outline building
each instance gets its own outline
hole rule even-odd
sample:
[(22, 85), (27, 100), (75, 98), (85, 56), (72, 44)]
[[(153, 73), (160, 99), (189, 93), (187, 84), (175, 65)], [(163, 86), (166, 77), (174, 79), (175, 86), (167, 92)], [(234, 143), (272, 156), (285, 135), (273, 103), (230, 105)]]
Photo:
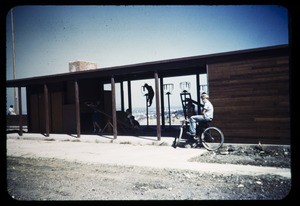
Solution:
[[(137, 64), (74, 72), (6, 81), (8, 87), (19, 87), (19, 101), (21, 101), (21, 88), (26, 87), (27, 103), (27, 111), (28, 131), (47, 134), (54, 133), (76, 133), (78, 137), (87, 127), (86, 123), (91, 113), (83, 103), (87, 101), (101, 100), (101, 110), (106, 112), (103, 118), (112, 123), (113, 127), (112, 133), (116, 139), (120, 129), (118, 122), (119, 114), (125, 111), (123, 106), (121, 110), (116, 112), (115, 83), (120, 83), (121, 87), (125, 81), (128, 86), (128, 104), (131, 108), (131, 81), (151, 78), (155, 79), (156, 112), (157, 116), (156, 135), (159, 140), (161, 136), (161, 129), (164, 125), (164, 119), (163, 78), (190, 75), (196, 75), (196, 84), (199, 88), (199, 74), (208, 74), (208, 89), (211, 101), (214, 105), (215, 111), (213, 124), (224, 132), (226, 142), (243, 143), (257, 143), (257, 142), (277, 144), (290, 144), (291, 133), (290, 128), (290, 67), (290, 50), (288, 45), (275, 46), (206, 55)], [(111, 91), (106, 91), (102, 88), (104, 84), (111, 84)], [(121, 91), (121, 97), (125, 95)], [(197, 100), (201, 100), (198, 94)], [(162, 114), (162, 120), (158, 117)]]

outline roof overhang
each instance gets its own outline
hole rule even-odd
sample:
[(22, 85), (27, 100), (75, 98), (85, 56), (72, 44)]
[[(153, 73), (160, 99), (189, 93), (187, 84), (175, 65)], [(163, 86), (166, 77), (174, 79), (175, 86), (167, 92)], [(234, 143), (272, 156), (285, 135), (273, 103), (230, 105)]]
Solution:
[(277, 45), (279, 46), (274, 46), (228, 52), (197, 56), (150, 62), (135, 64), (120, 66), (101, 68), (92, 70), (73, 72), (35, 77), (12, 80), (6, 80), (6, 87), (25, 87), (30, 85), (41, 84), (84, 79), (98, 78), (105, 82), (110, 82), (112, 75), (117, 81), (138, 80), (153, 78), (153, 73), (157, 72), (160, 77), (165, 77), (182, 76), (194, 74), (199, 74), (205, 72), (206, 65), (214, 63), (233, 61), (238, 61), (236, 60), (263, 57), (273, 57), (283, 55), (289, 55), (289, 45)]

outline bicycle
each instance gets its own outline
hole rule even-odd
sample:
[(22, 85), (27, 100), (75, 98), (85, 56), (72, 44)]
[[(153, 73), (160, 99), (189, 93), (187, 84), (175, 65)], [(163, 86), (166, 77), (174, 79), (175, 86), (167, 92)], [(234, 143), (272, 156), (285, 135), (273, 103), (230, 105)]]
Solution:
[(183, 119), (181, 127), (180, 125), (180, 130), (178, 138), (176, 137), (174, 142), (175, 146), (175, 147), (180, 146), (180, 145), (183, 141), (183, 139), (185, 139), (184, 143), (185, 142), (192, 140), (193, 146), (195, 147), (200, 146), (201, 148), (201, 145), (207, 149), (208, 150), (213, 151), (218, 149), (223, 145), (224, 141), (224, 135), (220, 129), (211, 125), (211, 122), (203, 122), (197, 123), (196, 132), (196, 136), (193, 137), (185, 133), (189, 130), (189, 120), (184, 120)]

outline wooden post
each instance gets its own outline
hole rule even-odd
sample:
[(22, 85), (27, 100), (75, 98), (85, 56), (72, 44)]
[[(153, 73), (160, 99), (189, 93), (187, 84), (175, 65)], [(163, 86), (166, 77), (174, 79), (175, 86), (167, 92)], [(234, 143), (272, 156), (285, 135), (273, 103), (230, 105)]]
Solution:
[(77, 80), (75, 80), (75, 102), (76, 122), (76, 126), (77, 138), (80, 138), (81, 133), (80, 128), (80, 112), (79, 97), (79, 89)]
[(131, 94), (131, 81), (127, 81), (127, 85), (128, 89), (127, 87), (128, 93), (128, 107), (132, 113), (132, 101), (131, 97), (132, 99)]
[(21, 91), (21, 87), (18, 87), (18, 97), (19, 103), (18, 101), (19, 109), (19, 135), (22, 136), (23, 134), (23, 129), (22, 114), (22, 102)]
[(161, 132), (160, 119), (160, 115), (159, 98), (159, 86), (158, 73), (156, 72), (154, 73), (155, 81), (155, 87), (156, 103), (156, 108), (157, 124), (157, 140), (161, 141)]
[(111, 81), (112, 97), (112, 110), (113, 126), (113, 133), (114, 139), (117, 139), (117, 124), (116, 109), (116, 104), (115, 89), (115, 83), (114, 76), (111, 77)]
[(124, 87), (123, 82), (124, 81), (120, 82), (120, 86), (121, 98), (121, 111), (125, 112), (123, 111), (125, 111), (124, 108)]
[(163, 83), (163, 79), (161, 76), (160, 81), (160, 89), (161, 95), (160, 93), (161, 97), (161, 105), (162, 121), (162, 127), (165, 128), (165, 118), (164, 103), (164, 96)]
[(48, 88), (46, 84), (44, 84), (44, 94), (45, 110), (45, 123), (46, 132), (45, 136), (48, 137), (49, 137), (49, 128), (50, 130), (49, 123), (50, 123), (49, 118), (50, 120), (49, 115), (49, 103), (48, 92)]
[(196, 83), (197, 87), (196, 85), (197, 96), (197, 100), (198, 104), (197, 107), (198, 115), (202, 114), (201, 113), (200, 100), (200, 79), (199, 75), (201, 74), (196, 74)]

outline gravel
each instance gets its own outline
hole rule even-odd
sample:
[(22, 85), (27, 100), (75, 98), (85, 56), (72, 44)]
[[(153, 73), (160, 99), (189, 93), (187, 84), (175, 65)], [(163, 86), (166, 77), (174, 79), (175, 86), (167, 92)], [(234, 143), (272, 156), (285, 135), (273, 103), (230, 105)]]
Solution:
[[(8, 195), (16, 200), (92, 200), (212, 200), (281, 200), (289, 199), (289, 194), (291, 190), (291, 178), (278, 175), (250, 175), (227, 174), (181, 169), (158, 168), (139, 166), (131, 166), (112, 164), (106, 164), (94, 162), (86, 162), (66, 160), (57, 158), (37, 157), (23, 157), (7, 156), (7, 187)], [(205, 152), (200, 155), (192, 157), (187, 161), (194, 162), (204, 162), (218, 164), (228, 164), (255, 165), (263, 167), (290, 168), (291, 164), (290, 148), (286, 147), (253, 145), (249, 146), (241, 146), (225, 145), (219, 150), (214, 152), (210, 151)]]

